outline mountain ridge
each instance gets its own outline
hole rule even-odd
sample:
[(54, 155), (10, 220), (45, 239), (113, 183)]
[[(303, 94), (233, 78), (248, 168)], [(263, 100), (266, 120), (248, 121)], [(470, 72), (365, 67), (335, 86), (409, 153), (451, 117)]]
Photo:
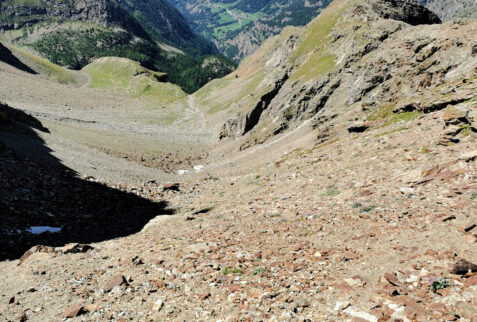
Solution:
[[(179, 85), (188, 92), (193, 92), (212, 78), (223, 76), (228, 73), (235, 67), (233, 63), (217, 54), (214, 46), (192, 32), (178, 11), (162, 0), (150, 0), (161, 16), (142, 16), (139, 11), (145, 12), (146, 7), (133, 7), (111, 0), (82, 0), (78, 2), (67, 0), (33, 0), (29, 2), (23, 2), (16, 0), (1, 0), (0, 27), (2, 40), (12, 43), (19, 47), (27, 47), (58, 65), (78, 70), (91, 63), (94, 59), (106, 56), (119, 56), (137, 61), (147, 68), (168, 73), (170, 81)], [(178, 46), (185, 51), (170, 49), (159, 41)], [(204, 67), (204, 61), (218, 62), (213, 68)], [(145, 22), (150, 30), (146, 31), (143, 25)], [(214, 60), (210, 60), (209, 54), (214, 55)], [(172, 28), (177, 25), (183, 26), (179, 29)], [(141, 22), (134, 17), (134, 13), (140, 18)], [(160, 29), (162, 21), (166, 26)], [(175, 19), (176, 25), (170, 25)], [(150, 29), (151, 24), (156, 27)]]
[[(473, 50), (471, 38), (466, 35), (466, 47), (461, 49), (456, 45), (446, 44), (446, 39), (439, 39), (444, 44), (432, 45), (438, 38), (419, 35), (421, 45), (417, 47), (416, 52), (409, 52), (405, 31), (419, 34), (408, 22), (413, 24), (424, 23), (418, 27), (423, 28), (429, 23), (439, 24), (440, 20), (434, 13), (412, 1), (400, 0), (398, 6), (392, 7), (381, 1), (367, 1), (361, 6), (353, 2), (335, 2), (323, 11), (321, 15), (303, 29), (288, 29), (278, 36), (269, 40), (253, 55), (244, 60), (236, 72), (221, 80), (215, 80), (196, 93), (202, 105), (210, 107), (205, 112), (212, 115), (215, 120), (221, 114), (226, 120), (218, 137), (223, 138), (238, 139), (242, 149), (265, 142), (269, 138), (288, 130), (291, 124), (296, 124), (310, 118), (315, 120), (317, 127), (321, 123), (319, 114), (328, 114), (325, 120), (335, 114), (332, 108), (333, 104), (345, 108), (360, 108), (356, 104), (361, 101), (363, 105), (372, 104), (364, 102), (370, 95), (383, 95), (380, 99), (373, 96), (374, 103), (367, 109), (374, 110), (391, 104), (398, 110), (406, 110), (406, 97), (428, 101), (426, 105), (432, 106), (432, 101), (438, 101), (444, 94), (432, 98), (422, 94), (418, 84), (405, 86), (406, 93), (401, 93), (402, 103), (388, 93), (398, 93), (403, 90), (394, 85), (404, 82), (414, 83), (417, 79), (431, 87), (448, 85), (452, 87), (452, 81), (433, 75), (445, 75), (448, 69), (455, 69), (457, 74), (453, 78), (454, 83), (461, 77), (472, 80), (472, 67), (467, 71), (464, 66), (473, 66), (477, 63), (471, 54)], [(475, 81), (469, 81), (455, 96), (463, 95), (463, 101), (471, 99)], [(398, 37), (399, 50), (390, 51), (390, 37)], [(450, 59), (455, 55), (466, 58), (455, 63)], [(450, 26), (441, 27), (437, 24), (435, 29), (452, 30)], [(447, 56), (446, 52), (451, 50), (462, 53)], [(405, 58), (395, 55), (400, 52), (410, 57)], [(466, 27), (471, 32), (475, 27), (471, 24)], [(390, 57), (391, 61), (382, 60), (381, 56)], [(434, 59), (439, 54), (441, 61)], [(381, 64), (388, 66), (376, 69)], [(453, 102), (448, 96), (447, 101)]]

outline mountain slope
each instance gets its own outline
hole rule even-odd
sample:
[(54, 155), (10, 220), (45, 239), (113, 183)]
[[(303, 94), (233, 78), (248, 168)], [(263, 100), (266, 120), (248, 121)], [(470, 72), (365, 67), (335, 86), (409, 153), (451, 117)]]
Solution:
[(188, 23), (178, 10), (164, 0), (147, 0), (143, 1), (137, 0), (122, 0), (118, 2), (131, 13), (151, 35), (159, 41), (180, 49), (192, 55), (205, 55), (219, 53), (212, 42), (201, 37), (194, 33)]
[[(399, 0), (394, 8), (384, 1), (373, 0), (362, 3), (351, 1), (336, 1), (311, 23), (302, 29), (288, 28), (278, 36), (269, 40), (253, 55), (244, 60), (237, 71), (223, 79), (213, 81), (196, 93), (197, 100), (214, 124), (221, 124), (219, 138), (235, 138), (230, 145), (239, 145), (243, 149), (264, 142), (278, 134), (297, 127), (308, 119), (314, 128), (322, 128), (322, 136), (329, 139), (337, 129), (346, 130), (344, 125), (359, 121), (380, 124), (386, 120), (410, 117), (444, 108), (449, 104), (464, 104), (475, 96), (477, 85), (476, 71), (477, 61), (475, 43), (477, 35), (475, 22), (458, 25), (424, 25), (439, 22), (436, 15), (411, 1)], [(458, 36), (461, 42), (456, 43), (452, 40)]]
[[(236, 66), (222, 56), (212, 59), (203, 53), (215, 53), (215, 47), (193, 33), (176, 10), (164, 2), (151, 2), (152, 9), (157, 10), (154, 17), (146, 13), (145, 3), (132, 7), (136, 3), (131, 1), (122, 5), (113, 0), (102, 0), (98, 1), (88, 0), (77, 1), (63, 0), (36, 0), (32, 1), (0, 0), (0, 38), (21, 47), (28, 47), (56, 64), (73, 69), (81, 69), (97, 58), (108, 56), (124, 57), (138, 62), (146, 68), (168, 73), (170, 81), (181, 86), (186, 92), (193, 92), (213, 78), (226, 75)], [(159, 41), (164, 41), (169, 44), (176, 45), (193, 54), (182, 54), (176, 51), (164, 50)], [(204, 62), (209, 61), (218, 62), (214, 68), (204, 68)], [(139, 16), (137, 20), (133, 15)]]
[(290, 1), (268, 0), (255, 1), (247, 0), (229, 0), (225, 1), (213, 0), (173, 0), (171, 1), (191, 23), (195, 31), (213, 41), (222, 53), (228, 57), (237, 61), (254, 52), (256, 48), (268, 38), (279, 33), (286, 25), (300, 26), (304, 25), (313, 19), (321, 10), (329, 4), (331, 0), (294, 0)]
[[(270, 40), (228, 77), (214, 81), (196, 94), (164, 108), (128, 98), (163, 76), (127, 60), (107, 57), (90, 64), (91, 88), (71, 88), (0, 64), (0, 98), (10, 106), (0, 105), (0, 141), (0, 170), (0, 257), (13, 259), (0, 263), (0, 318), (9, 321), (233, 321), (473, 321), (477, 315), (477, 251), (477, 149), (477, 49), (475, 21), (426, 25), (439, 21), (435, 15), (407, 0), (337, 0), (305, 28), (288, 28)], [(24, 160), (14, 155), (9, 147), (25, 143), (33, 160)], [(182, 113), (181, 121), (165, 126), (164, 109)], [(33, 159), (53, 156), (59, 159), (49, 168), (41, 167)], [(222, 141), (212, 142), (207, 121), (221, 133)], [(13, 122), (34, 136), (29, 139), (18, 135)], [(188, 152), (185, 159), (174, 154), (178, 151)], [(42, 124), (24, 113), (32, 113)]]
[(1, 0), (0, 5), (1, 10), (0, 17), (0, 30), (17, 30), (39, 24), (51, 24), (55, 22), (76, 21), (87, 22), (103, 26), (114, 25), (118, 26), (132, 34), (141, 38), (148, 38), (150, 33), (157, 40), (186, 51), (201, 55), (217, 53), (213, 44), (200, 37), (193, 32), (181, 14), (173, 7), (164, 0), (150, 0), (146, 1), (126, 0), (117, 1), (113, 0), (105, 0), (95, 1), (85, 0), (78, 2), (67, 0), (58, 1), (46, 0), (23, 1), (13, 0)]
[(474, 0), (419, 0), (419, 3), (423, 4), (436, 13), (445, 21), (457, 18), (477, 18), (477, 2)]
[(127, 57), (138, 61), (148, 66), (152, 66), (154, 57), (162, 54), (148, 34), (135, 18), (130, 15), (114, 1), (106, 0), (95, 1), (89, 0), (78, 2), (67, 0), (60, 1), (44, 0), (33, 1), (3, 0), (0, 3), (0, 28), (3, 32), (2, 38), (20, 46), (26, 46), (34, 49), (55, 63), (75, 69), (79, 69), (86, 65), (95, 58), (106, 55)]
[(13, 55), (12, 51), (10, 50), (2, 44), (0, 42), (0, 61), (4, 62), (17, 68), (24, 71), (31, 73), (35, 73), (35, 71), (28, 66), (26, 65)]

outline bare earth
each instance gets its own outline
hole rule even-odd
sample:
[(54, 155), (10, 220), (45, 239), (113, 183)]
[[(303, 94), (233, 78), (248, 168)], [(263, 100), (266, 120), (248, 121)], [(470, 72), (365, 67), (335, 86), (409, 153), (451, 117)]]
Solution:
[[(0, 318), (4, 320), (59, 321), (68, 318), (78, 321), (105, 320), (127, 321), (206, 320), (418, 321), (475, 320), (477, 313), (477, 275), (450, 269), (460, 258), (477, 264), (477, 172), (475, 140), (472, 136), (455, 145), (441, 146), (443, 128), (442, 111), (425, 114), (415, 120), (372, 129), (361, 134), (341, 131), (342, 135), (322, 144), (314, 143), (316, 135), (307, 124), (266, 144), (240, 153), (218, 146), (197, 108), (185, 102), (186, 115), (193, 113), (192, 122), (179, 122), (166, 128), (153, 118), (158, 114), (140, 101), (109, 92), (62, 86), (37, 77), (10, 70), (6, 65), (0, 65), (0, 100), (37, 117), (52, 134), (40, 134), (56, 157), (83, 176), (93, 176), (98, 181), (151, 200), (167, 200), (176, 214), (154, 218), (140, 233), (91, 245), (93, 250), (69, 253), (51, 249), (39, 250), (25, 259), (0, 263)], [(169, 182), (179, 182), (180, 191), (164, 190), (163, 185)], [(443, 289), (432, 291), (433, 282), (448, 281)], [(165, 157), (168, 153), (181, 162), (172, 165)], [(162, 156), (157, 162), (149, 158), (153, 155)], [(184, 175), (176, 174), (180, 169), (190, 171)], [(198, 165), (205, 166), (200, 172), (192, 167)]]

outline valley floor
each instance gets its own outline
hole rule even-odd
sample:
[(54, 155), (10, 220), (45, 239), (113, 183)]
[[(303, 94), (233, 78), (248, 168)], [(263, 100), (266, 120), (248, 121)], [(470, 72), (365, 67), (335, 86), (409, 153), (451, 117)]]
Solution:
[[(205, 156), (206, 147), (211, 145), (211, 136), (201, 123), (199, 113), (188, 106), (184, 100), (170, 108), (155, 106), (145, 99), (128, 96), (112, 91), (87, 88), (87, 83), (77, 87), (64, 85), (17, 70), (0, 62), (0, 101), (27, 112), (41, 121), (52, 134), (42, 136), (55, 155), (67, 166), (86, 176), (91, 176), (117, 182), (140, 182), (152, 180), (168, 181), (174, 178), (178, 170), (183, 168), (189, 170)], [(174, 123), (179, 118), (181, 124)]]
[[(83, 176), (93, 176), (110, 187), (153, 201), (166, 202), (171, 211), (150, 221), (141, 232), (124, 237), (91, 244), (92, 250), (82, 247), (56, 248), (38, 248), (20, 260), (0, 262), (0, 320), (49, 321), (72, 318), (78, 321), (102, 320), (133, 321), (178, 320), (237, 320), (388, 321), (473, 320), (477, 315), (477, 275), (467, 273), (466, 263), (456, 269), (455, 264), (461, 260), (477, 263), (476, 241), (477, 227), (477, 152), (473, 137), (451, 146), (442, 145), (442, 111), (425, 114), (414, 120), (373, 128), (363, 133), (347, 133), (320, 144), (313, 144), (313, 133), (306, 128), (296, 130), (292, 137), (301, 137), (302, 148), (294, 146), (291, 137), (235, 155), (217, 149), (197, 110), (184, 103), (188, 113), (197, 113), (191, 122), (178, 122), (164, 130), (163, 120), (155, 122), (156, 112), (139, 100), (83, 88), (68, 88), (68, 94), (58, 85), (21, 73), (14, 76), (2, 64), (0, 72), (0, 99), (38, 118), (52, 134), (39, 133), (54, 156)], [(182, 161), (178, 164), (150, 159), (159, 153), (171, 154), (170, 159)], [(190, 171), (182, 177), (176, 173), (181, 169)], [(226, 162), (219, 163), (220, 154), (227, 156)], [(202, 173), (192, 168), (204, 164)], [(169, 182), (178, 182), (178, 186), (163, 186)], [(189, 151), (177, 158), (177, 152)]]

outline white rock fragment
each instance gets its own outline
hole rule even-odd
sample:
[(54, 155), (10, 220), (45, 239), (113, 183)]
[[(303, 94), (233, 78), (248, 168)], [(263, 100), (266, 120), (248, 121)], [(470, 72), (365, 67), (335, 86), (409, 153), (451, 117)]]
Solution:
[(402, 187), (401, 189), (400, 187), (400, 192), (404, 194), (411, 194), (415, 192), (415, 189), (410, 187)]
[(355, 306), (349, 306), (348, 308), (343, 311), (345, 313), (353, 317), (359, 318), (370, 322), (378, 322), (378, 318), (375, 316), (369, 313), (362, 311), (358, 308)]
[(334, 308), (335, 311), (340, 311), (345, 309), (349, 307), (350, 306), (350, 302), (346, 301), (337, 301)]
[(152, 310), (153, 308), (153, 311), (158, 312), (164, 307), (164, 301), (160, 299), (158, 300), (154, 303)]

